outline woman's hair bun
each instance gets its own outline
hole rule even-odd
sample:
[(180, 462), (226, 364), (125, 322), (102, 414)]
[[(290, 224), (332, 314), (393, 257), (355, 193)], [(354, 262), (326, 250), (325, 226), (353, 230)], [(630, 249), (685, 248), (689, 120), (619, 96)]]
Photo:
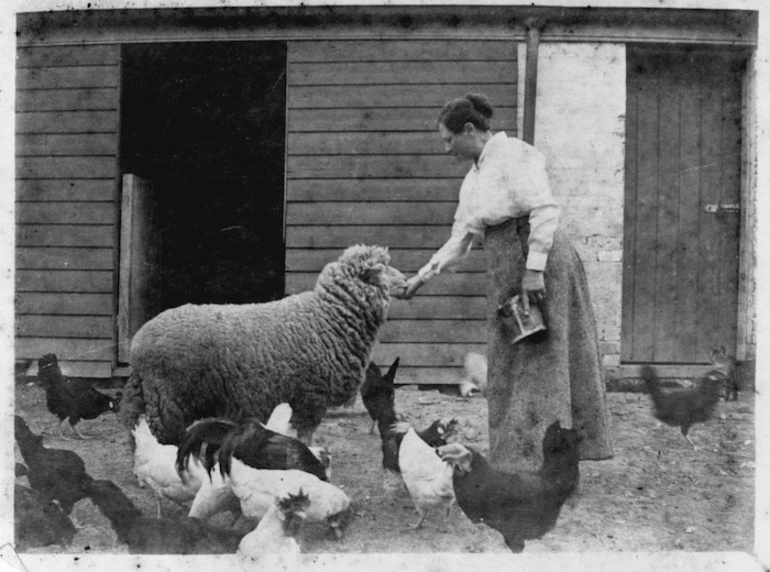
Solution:
[(491, 118), (493, 114), (493, 109), (488, 99), (484, 94), (476, 92), (469, 92), (465, 96), (471, 103), (475, 111), (487, 118)]

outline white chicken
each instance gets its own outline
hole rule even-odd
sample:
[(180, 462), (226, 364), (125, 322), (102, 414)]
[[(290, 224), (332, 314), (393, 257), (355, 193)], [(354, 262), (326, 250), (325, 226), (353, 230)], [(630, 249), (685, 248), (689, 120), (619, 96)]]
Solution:
[(161, 518), (161, 504), (163, 497), (181, 505), (193, 500), (203, 481), (208, 479), (205, 470), (197, 458), (193, 456), (189, 458), (181, 475), (176, 469), (177, 447), (173, 445), (167, 445), (159, 443), (152, 433), (144, 416), (140, 416), (136, 426), (132, 431), (135, 443), (133, 472), (141, 486), (147, 485), (155, 492), (157, 499), (158, 517)]
[(431, 447), (420, 438), (412, 427), (408, 427), (399, 448), (399, 464), (403, 480), (419, 515), (419, 520), (411, 527), (415, 529), (420, 528), (428, 514), (436, 509), (446, 507), (446, 516), (449, 517), (455, 498), (453, 483), (453, 469), (451, 465), (440, 458), (435, 448)]
[(239, 555), (263, 566), (264, 570), (283, 570), (290, 571), (299, 570), (301, 563), (301, 533), (310, 501), (307, 495), (300, 489), (297, 494), (285, 493), (275, 499), (255, 529), (242, 538), (237, 551)]
[(229, 487), (240, 502), (242, 512), (246, 517), (262, 519), (273, 504), (275, 498), (284, 493), (287, 489), (295, 491), (301, 489), (309, 497), (309, 504), (305, 511), (308, 522), (326, 522), (339, 540), (343, 535), (343, 531), (351, 512), (351, 498), (338, 487), (322, 480), (312, 474), (295, 469), (277, 470), (255, 469), (234, 458), (231, 463), (230, 473), (223, 478), (222, 483), (224, 487)]

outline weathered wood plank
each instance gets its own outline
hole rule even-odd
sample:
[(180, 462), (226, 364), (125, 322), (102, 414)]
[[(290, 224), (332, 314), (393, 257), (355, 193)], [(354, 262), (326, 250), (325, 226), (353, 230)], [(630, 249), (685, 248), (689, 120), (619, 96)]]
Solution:
[(432, 344), (428, 343), (418, 344), (380, 343), (371, 354), (375, 362), (391, 363), (396, 357), (400, 357), (400, 363), (409, 364), (419, 364), (424, 367), (462, 367), (466, 353), (472, 352), (485, 353), (487, 344), (467, 344), (463, 343), (451, 344)]
[(428, 226), (420, 225), (339, 226), (294, 226), (287, 228), (286, 244), (287, 248), (344, 248), (351, 245), (360, 243), (369, 244), (377, 244), (394, 248), (415, 248), (438, 249), (449, 237), (451, 220), (444, 225)]
[[(290, 110), (287, 115), (288, 132), (322, 132), (327, 133), (357, 131), (373, 131), (377, 132), (400, 131), (418, 132), (423, 131), (436, 133), (436, 111), (419, 108), (403, 108), (355, 109), (304, 109)], [(499, 108), (499, 115), (495, 122), (495, 129), (516, 132), (515, 107)]]
[(16, 101), (16, 111), (99, 110), (114, 110), (118, 108), (118, 99), (119, 93), (116, 88), (78, 88), (71, 89), (21, 90), (17, 92)]
[(89, 203), (54, 203), (50, 204), (33, 202), (31, 203), (17, 203), (16, 210), (16, 219), (18, 224), (113, 224), (116, 218), (115, 205), (109, 202)]
[(446, 155), (368, 155), (364, 156), (352, 155), (337, 155), (333, 156), (288, 156), (287, 161), (287, 179), (306, 178), (314, 179), (327, 178), (339, 178), (347, 176), (354, 178), (407, 178), (463, 177), (467, 171), (467, 165), (458, 163)]
[(80, 248), (64, 247), (60, 248), (46, 247), (18, 247), (15, 249), (17, 270), (26, 269), (32, 270), (36, 269), (61, 270), (112, 270), (115, 266), (113, 248)]
[(82, 66), (22, 68), (17, 70), (17, 89), (78, 88), (118, 87), (119, 83), (119, 67), (115, 65), (106, 65), (104, 66)]
[[(414, 385), (457, 385), (462, 378), (463, 370), (461, 366), (439, 367), (412, 367), (399, 365), (398, 372), (395, 381), (395, 386)], [(383, 363), (382, 368), (384, 372), (390, 364)]]
[[(341, 255), (343, 248), (315, 249), (311, 250), (305, 249), (295, 249), (289, 248), (286, 252), (286, 264), (287, 272), (320, 272), (324, 265), (335, 260)], [(427, 263), (436, 249), (424, 248), (410, 249), (392, 248), (388, 250), (391, 256), (391, 264), (403, 272), (414, 273)], [(477, 272), (486, 272), (486, 263), (483, 251), (475, 248), (458, 267), (458, 271)], [(446, 277), (438, 277), (434, 280), (451, 280), (452, 273), (447, 273)]]
[(336, 226), (359, 225), (398, 225), (409, 224), (451, 226), (456, 208), (456, 203), (452, 202), (401, 203), (369, 201), (371, 202), (362, 202), (288, 203), (286, 207), (286, 226), (300, 225), (309, 221), (316, 225), (332, 225)]
[(383, 62), (379, 61), (357, 62), (340, 62), (294, 63), (288, 67), (287, 77), (289, 86), (302, 85), (406, 84), (485, 83), (510, 83), (512, 78), (516, 77), (516, 65), (515, 61), (489, 62), (481, 59), (476, 61), (419, 61)]
[(117, 163), (115, 156), (98, 157), (90, 156), (86, 157), (78, 156), (56, 157), (18, 157), (16, 161), (16, 177), (21, 179), (62, 178), (72, 178), (79, 177), (83, 178), (100, 179), (112, 178), (116, 175)]
[(114, 319), (110, 316), (61, 316), (39, 315), (22, 315), (17, 317), (15, 324), (16, 337), (41, 337), (95, 339), (111, 339), (114, 326)]
[(117, 156), (117, 134), (88, 133), (90, 134), (21, 134), (16, 137), (16, 157), (31, 156), (55, 156), (59, 155), (70, 156)]
[(293, 42), (289, 44), (288, 59), (290, 63), (303, 62), (364, 61), (393, 61), (416, 60), (439, 61), (443, 60), (453, 62), (465, 60), (515, 60), (517, 56), (517, 43), (512, 41), (465, 41), (459, 42), (455, 40), (405, 40), (339, 41), (317, 41)]
[(428, 320), (389, 319), (380, 332), (379, 338), (382, 343), (424, 343), (486, 343), (487, 337), (487, 323), (485, 319), (473, 320), (446, 320), (442, 319)]
[(16, 291), (21, 292), (31, 291), (42, 292), (79, 292), (112, 293), (114, 288), (113, 275), (112, 271), (87, 271), (47, 270), (17, 270), (15, 275)]
[(405, 155), (409, 154), (432, 155), (445, 155), (444, 146), (437, 129), (432, 132), (360, 132), (338, 133), (331, 137), (324, 133), (291, 133), (288, 138), (287, 145), (287, 155)]
[[(475, 295), (484, 294), (486, 290), (486, 274), (482, 272), (457, 272), (447, 274), (430, 281), (420, 289), (420, 295)], [(320, 272), (305, 272), (301, 273), (293, 272), (286, 275), (286, 292), (290, 294), (301, 292), (313, 289)]]
[(16, 134), (29, 133), (116, 133), (118, 124), (118, 115), (116, 111), (42, 111), (38, 112), (21, 112), (16, 114)]
[(120, 51), (120, 46), (113, 44), (106, 44), (102, 45), (40, 46), (22, 46), (17, 49), (16, 68), (70, 66), (113, 65), (119, 63)]
[[(460, 320), (482, 320), (486, 318), (487, 304), (485, 296), (434, 296), (418, 295), (408, 301), (400, 300), (395, 300), (391, 305), (388, 312), (389, 319), (400, 320), (440, 319), (445, 320), (455, 319)], [(446, 279), (451, 280), (451, 277), (442, 277)]]
[(113, 247), (115, 240), (115, 233), (113, 225), (33, 225), (23, 224), (16, 227), (17, 246), (49, 246), (62, 247), (71, 246), (82, 247), (86, 246), (105, 247)]
[(23, 314), (38, 315), (71, 315), (112, 316), (113, 298), (112, 294), (86, 293), (44, 293), (18, 292), (16, 298), (16, 312), (19, 316)]
[(36, 180), (16, 180), (16, 197), (18, 202), (27, 202), (108, 201), (114, 200), (116, 193), (116, 181), (111, 179), (96, 180), (70, 179), (58, 179)]
[(313, 201), (317, 202), (328, 201), (365, 201), (369, 200), (401, 202), (414, 201), (457, 201), (462, 179), (427, 179), (406, 178), (402, 179), (366, 179), (362, 180), (350, 179), (287, 179), (287, 202)]
[(478, 83), (455, 83), (423, 85), (419, 84), (409, 85), (352, 85), (293, 86), (288, 94), (288, 109), (346, 108), (351, 107), (374, 108), (394, 107), (401, 108), (426, 108), (429, 114), (432, 109), (435, 115), (445, 103), (454, 97), (460, 97), (471, 91), (477, 91), (485, 94), (495, 106), (516, 106), (516, 88), (515, 77), (510, 77), (507, 82), (490, 84)]
[(36, 359), (47, 353), (54, 353), (61, 359), (66, 360), (89, 361), (97, 362), (102, 361), (111, 363), (114, 355), (114, 343), (109, 339), (71, 339), (47, 337), (43, 338), (33, 337), (17, 337), (15, 341), (15, 355), (17, 359)]

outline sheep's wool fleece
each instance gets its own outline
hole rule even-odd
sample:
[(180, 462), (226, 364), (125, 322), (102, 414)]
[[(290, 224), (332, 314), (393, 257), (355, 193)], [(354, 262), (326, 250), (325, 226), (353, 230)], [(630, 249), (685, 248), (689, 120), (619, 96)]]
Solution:
[(510, 296), (519, 292), (527, 254), (528, 220), (524, 217), (487, 229), (484, 247), (488, 257), (488, 318), (490, 337), (488, 344), (489, 367), (487, 397), (489, 406), (490, 462), (498, 468), (506, 470), (538, 469), (543, 459), (541, 443), (547, 426), (559, 418), (564, 426), (579, 429), (584, 437), (580, 445), (581, 459), (607, 459), (613, 455), (602, 365), (594, 316), (584, 269), (578, 254), (561, 230), (556, 231), (544, 274), (547, 296), (541, 306), (548, 330), (512, 345), (504, 326), (496, 315), (496, 307)]
[(389, 266), (390, 256), (384, 247), (357, 245), (348, 248), (337, 261), (327, 264), (318, 277), (314, 290), (266, 303), (235, 305), (186, 305), (163, 312), (145, 324), (134, 337), (131, 352), (132, 375), (126, 388), (124, 423), (130, 427), (135, 416), (144, 409), (153, 432), (160, 442), (178, 443), (188, 425), (194, 420), (211, 416), (222, 416), (238, 419), (250, 414), (266, 421), (274, 407), (285, 400), (295, 412), (293, 422), (298, 429), (318, 426), (326, 408), (341, 405), (349, 400), (358, 389), (379, 329), (385, 321), (390, 297), (388, 276), (399, 272)]

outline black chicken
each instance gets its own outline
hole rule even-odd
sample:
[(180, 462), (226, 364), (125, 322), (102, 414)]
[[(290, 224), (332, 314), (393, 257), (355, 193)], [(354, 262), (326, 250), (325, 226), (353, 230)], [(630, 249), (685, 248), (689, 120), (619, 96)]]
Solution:
[(16, 549), (20, 551), (57, 544), (63, 547), (70, 545), (76, 532), (76, 527), (59, 506), (44, 494), (21, 485), (16, 484), (14, 491), (14, 536)]
[(379, 368), (374, 362), (370, 362), (365, 373), (365, 377), (360, 389), (362, 400), (365, 407), (372, 420), (372, 424), (369, 433), (372, 433), (382, 411), (392, 411), (395, 407), (395, 391), (394, 382), (395, 374), (399, 364), (398, 356), (394, 361), (385, 375), (383, 377)]
[(209, 418), (192, 425), (186, 432), (177, 454), (177, 468), (186, 466), (188, 460), (191, 455), (202, 458), (205, 467), (209, 472), (219, 459), (222, 475), (229, 474), (232, 456), (254, 469), (298, 469), (312, 474), (324, 481), (328, 481), (325, 465), (301, 441), (267, 429), (257, 418), (249, 418), (239, 423), (220, 418)]
[(86, 380), (70, 380), (63, 376), (55, 354), (50, 353), (45, 355), (38, 360), (38, 382), (46, 393), (46, 404), (49, 411), (58, 417), (59, 423), (59, 435), (64, 438), (63, 429), (64, 420), (68, 419), (73, 432), (81, 439), (86, 439), (77, 426), (81, 419), (95, 419), (106, 411), (118, 412), (121, 392), (114, 398), (98, 391)]
[(131, 554), (216, 554), (235, 553), (244, 534), (234, 530), (222, 529), (207, 524), (195, 518), (185, 517), (175, 519), (146, 517), (142, 513), (117, 485), (107, 480), (94, 480), (90, 486), (90, 495), (93, 502), (110, 522), (120, 542), (127, 544)]
[(70, 514), (75, 503), (88, 496), (88, 486), (93, 479), (86, 472), (85, 463), (75, 452), (63, 449), (48, 449), (42, 445), (43, 437), (33, 434), (22, 417), (15, 415), (15, 437), (22, 456), (27, 466), (27, 478), (32, 489), (39, 492), (49, 499), (57, 501), (65, 514)]
[[(396, 423), (395, 413), (384, 415), (381, 419), (380, 428), (382, 444), (383, 459), (382, 464), (384, 469), (394, 474), (400, 474), (399, 453), (401, 443), (410, 425), (403, 423)], [(438, 447), (447, 443), (448, 439), (457, 432), (458, 422), (454, 419), (441, 419), (433, 422), (428, 427), (416, 433), (420, 438), (431, 447)], [(387, 425), (383, 422), (392, 417), (392, 421)]]
[(727, 382), (727, 376), (721, 371), (717, 369), (707, 372), (694, 387), (662, 390), (660, 386), (660, 381), (653, 366), (645, 365), (641, 371), (642, 377), (646, 383), (654, 405), (654, 416), (662, 422), (668, 425), (680, 428), (682, 434), (694, 449), (695, 445), (687, 434), (693, 424), (706, 422), (711, 418), (722, 393), (722, 388)]
[(440, 447), (438, 451), (441, 457), (452, 464), (454, 470), (453, 481), (457, 504), (471, 521), (484, 523), (502, 534), (508, 547), (514, 552), (521, 552), (525, 546), (525, 540), (540, 538), (554, 527), (564, 502), (574, 491), (579, 481), (579, 459), (578, 446), (580, 438), (577, 430), (562, 428), (557, 420), (547, 428), (542, 444), (544, 459), (540, 469), (536, 471), (509, 473), (493, 468), (485, 458), (473, 448), (454, 443)]

